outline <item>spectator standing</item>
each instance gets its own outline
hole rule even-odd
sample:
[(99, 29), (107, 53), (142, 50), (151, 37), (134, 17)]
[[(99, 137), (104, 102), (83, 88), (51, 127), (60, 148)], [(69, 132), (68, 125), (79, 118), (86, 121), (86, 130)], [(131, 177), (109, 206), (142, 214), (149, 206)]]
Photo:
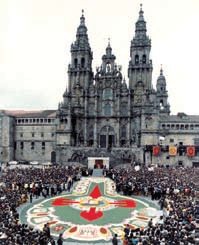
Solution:
[(31, 191), (29, 198), (30, 198), (30, 203), (32, 203), (32, 201), (33, 195)]
[(57, 245), (63, 245), (63, 234), (61, 233), (60, 232), (59, 237), (57, 241)]
[(112, 239), (112, 245), (118, 245), (118, 242), (117, 235), (116, 233)]

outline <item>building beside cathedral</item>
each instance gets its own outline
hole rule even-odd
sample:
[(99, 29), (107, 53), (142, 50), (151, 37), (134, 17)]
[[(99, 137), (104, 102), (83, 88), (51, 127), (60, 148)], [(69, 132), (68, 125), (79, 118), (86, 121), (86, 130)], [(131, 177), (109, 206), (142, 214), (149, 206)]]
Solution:
[[(74, 42), (71, 46), (71, 61), (68, 67), (68, 85), (63, 94), (63, 99), (56, 110), (34, 111), (14, 111), (0, 110), (0, 161), (21, 160), (36, 160), (40, 162), (49, 161), (60, 163), (73, 162), (82, 162), (86, 164), (88, 157), (109, 157), (112, 165), (120, 164), (126, 162), (136, 161), (147, 164), (162, 164), (175, 165), (182, 164), (191, 166), (199, 164), (199, 116), (191, 116), (181, 113), (170, 115), (170, 107), (168, 99), (167, 83), (162, 68), (156, 82), (156, 88), (153, 87), (152, 80), (153, 63), (150, 57), (151, 41), (147, 34), (146, 22), (141, 7), (138, 19), (135, 25), (135, 34), (130, 46), (130, 58), (128, 68), (128, 81), (125, 80), (122, 74), (121, 66), (116, 64), (116, 58), (109, 42), (102, 59), (101, 63), (94, 72), (92, 68), (93, 53), (89, 41), (84, 15), (82, 14)], [(193, 146), (194, 153), (191, 157), (187, 152), (187, 146)], [(154, 152), (154, 145), (158, 150)]]

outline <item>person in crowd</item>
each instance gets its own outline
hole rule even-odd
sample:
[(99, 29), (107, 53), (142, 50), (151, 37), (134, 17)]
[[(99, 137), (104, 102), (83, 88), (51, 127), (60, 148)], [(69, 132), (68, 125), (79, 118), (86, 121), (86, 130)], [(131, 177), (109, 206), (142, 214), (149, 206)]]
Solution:
[(118, 245), (118, 241), (117, 236), (119, 235), (115, 234), (112, 239), (112, 245)]
[(62, 245), (63, 243), (63, 235), (64, 234), (60, 233), (58, 238), (57, 241), (57, 245)]
[(32, 191), (29, 196), (30, 202), (31, 204), (32, 202), (32, 200), (33, 196)]
[[(146, 227), (131, 229), (129, 225), (129, 231), (128, 244), (163, 244), (168, 245), (177, 244), (195, 244), (194, 235), (196, 227), (196, 223), (199, 218), (199, 209), (197, 201), (197, 182), (199, 174), (199, 170), (194, 168), (185, 168), (173, 167), (165, 168), (158, 166), (152, 172), (145, 166), (141, 166), (138, 172), (131, 166), (127, 168), (106, 168), (106, 178), (112, 178), (114, 174), (114, 180), (117, 192), (127, 195), (145, 195), (145, 198), (150, 198), (160, 205), (160, 209), (163, 210), (164, 216), (156, 223), (155, 221)], [(60, 192), (60, 186), (66, 186), (66, 190), (70, 181), (70, 191), (74, 181), (78, 179), (82, 169), (73, 167), (68, 168), (61, 166), (46, 169), (30, 168), (26, 169), (20, 168), (9, 169), (9, 166), (3, 169), (0, 178), (0, 182), (5, 184), (0, 187), (0, 231), (2, 235), (2, 241), (5, 237), (7, 244), (32, 244), (36, 245), (47, 244), (52, 240), (52, 244), (56, 241), (53, 241), (47, 223), (44, 230), (40, 231), (32, 228), (25, 224), (20, 224), (19, 219), (19, 214), (17, 210), (19, 206), (27, 201), (28, 195), (33, 194), (34, 199), (37, 187), (40, 194), (45, 189), (45, 185), (49, 184), (49, 190), (48, 197), (56, 195), (57, 192)], [(117, 236), (113, 236), (115, 245), (118, 243)], [(61, 241), (63, 244), (63, 235)]]

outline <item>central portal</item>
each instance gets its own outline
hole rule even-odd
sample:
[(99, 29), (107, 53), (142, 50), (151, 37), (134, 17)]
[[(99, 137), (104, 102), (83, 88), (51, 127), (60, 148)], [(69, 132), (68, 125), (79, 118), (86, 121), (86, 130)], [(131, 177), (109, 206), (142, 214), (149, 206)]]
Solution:
[(116, 136), (114, 129), (114, 128), (109, 125), (102, 127), (102, 130), (101, 128), (100, 133), (99, 144), (101, 148), (112, 148), (115, 144), (115, 134)]
[(109, 157), (97, 157), (99, 158), (95, 157), (97, 158), (93, 157), (88, 157), (88, 168), (95, 169), (93, 168), (97, 169), (95, 168), (99, 169), (103, 169), (104, 167), (109, 168)]
[(114, 146), (115, 142), (115, 136), (113, 135), (100, 135), (100, 147), (103, 148), (110, 148)]
[(103, 159), (96, 159), (95, 162), (94, 168), (101, 169), (104, 167), (103, 164)]

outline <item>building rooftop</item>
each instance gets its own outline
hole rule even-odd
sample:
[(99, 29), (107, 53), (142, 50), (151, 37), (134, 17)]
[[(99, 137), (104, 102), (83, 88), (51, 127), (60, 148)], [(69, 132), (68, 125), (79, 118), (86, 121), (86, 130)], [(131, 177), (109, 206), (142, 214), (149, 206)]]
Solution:
[(0, 110), (0, 113), (3, 114), (16, 117), (25, 118), (55, 118), (56, 116), (56, 110), (34, 110), (30, 111), (20, 110)]
[(186, 123), (198, 123), (199, 121), (199, 115), (187, 115), (184, 113), (179, 113), (176, 115), (165, 115), (160, 117), (160, 121), (163, 122), (167, 123), (171, 122)]

